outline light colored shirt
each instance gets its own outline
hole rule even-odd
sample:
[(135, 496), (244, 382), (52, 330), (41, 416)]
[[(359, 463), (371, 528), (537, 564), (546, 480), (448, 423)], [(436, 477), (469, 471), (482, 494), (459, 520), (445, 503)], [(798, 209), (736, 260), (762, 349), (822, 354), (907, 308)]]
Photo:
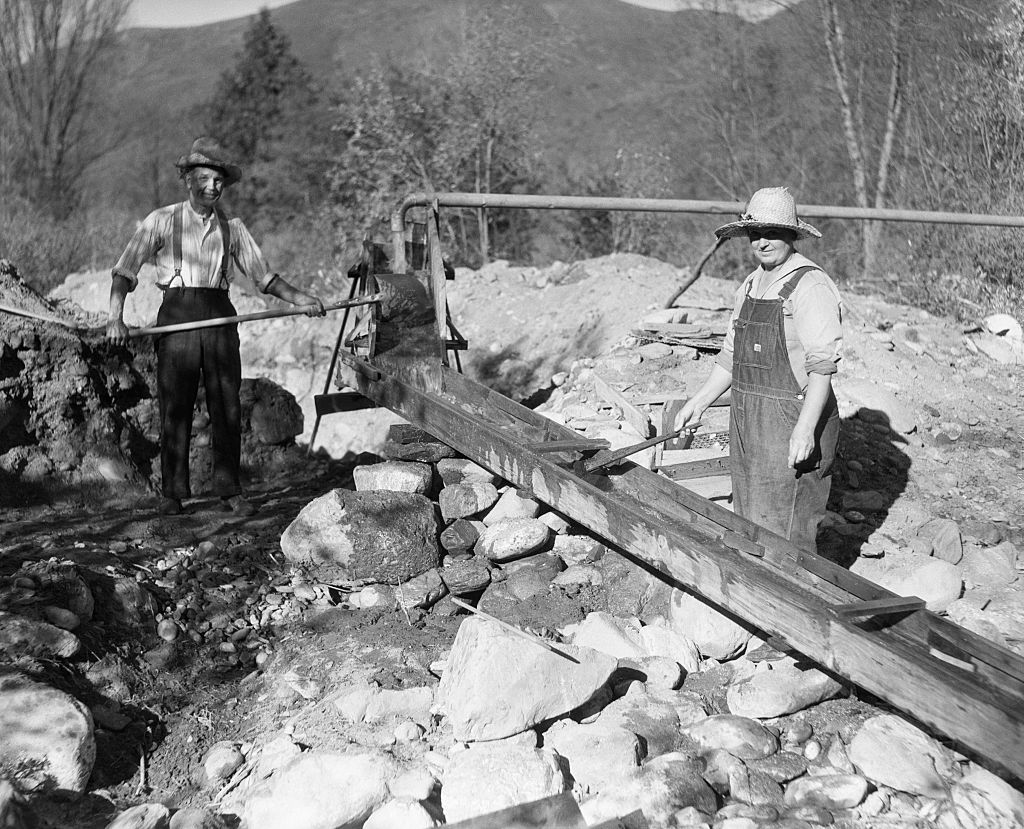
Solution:
[[(172, 238), (174, 212), (177, 205), (168, 205), (151, 212), (140, 225), (112, 270), (112, 275), (125, 277), (131, 284), (130, 290), (136, 289), (140, 267), (147, 262), (156, 266), (158, 287), (225, 288), (220, 274), (224, 247), (221, 229), (214, 213), (205, 219), (186, 201), (182, 213), (181, 276), (176, 278)], [(241, 220), (233, 217), (229, 221), (230, 253), (226, 276), (228, 283), (233, 281), (236, 270), (247, 276), (258, 291), (265, 293), (276, 275), (272, 273), (257, 244)]]
[(733, 363), (734, 327), (744, 300), (748, 293), (755, 299), (775, 299), (793, 271), (806, 266), (813, 266), (814, 270), (806, 272), (793, 292), (783, 305), (785, 339), (794, 376), (801, 387), (806, 388), (808, 373), (835, 374), (842, 355), (842, 304), (838, 288), (823, 270), (802, 254), (795, 253), (775, 272), (767, 274), (760, 266), (747, 277), (740, 287), (721, 352), (716, 359), (719, 365), (731, 372)]

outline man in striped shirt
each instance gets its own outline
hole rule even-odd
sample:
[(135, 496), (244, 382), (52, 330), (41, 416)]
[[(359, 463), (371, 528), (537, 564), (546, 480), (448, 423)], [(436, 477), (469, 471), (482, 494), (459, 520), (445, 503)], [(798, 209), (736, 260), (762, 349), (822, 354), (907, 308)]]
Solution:
[[(218, 204), (225, 188), (239, 180), (241, 173), (214, 138), (200, 137), (193, 142), (190, 152), (175, 163), (189, 193), (186, 201), (156, 209), (145, 218), (113, 268), (107, 336), (112, 343), (125, 345), (129, 334), (122, 318), (126, 296), (137, 287), (139, 269), (147, 262), (156, 266), (158, 286), (164, 293), (156, 324), (165, 325), (237, 315), (229, 297), (229, 287), (238, 271), (250, 280), (258, 291), (307, 308), (310, 317), (325, 314), (322, 300), (293, 286), (270, 270), (255, 240), (239, 218), (228, 219)], [(201, 375), (211, 424), (213, 457), (213, 489), (226, 508), (245, 516), (256, 512), (242, 494), (240, 480), (241, 429), (239, 396), (241, 371), (237, 325), (224, 325), (161, 335), (156, 339), (158, 392), (161, 426), (161, 514), (179, 514), (182, 510), (182, 499), (190, 497), (189, 450), (193, 413)]]

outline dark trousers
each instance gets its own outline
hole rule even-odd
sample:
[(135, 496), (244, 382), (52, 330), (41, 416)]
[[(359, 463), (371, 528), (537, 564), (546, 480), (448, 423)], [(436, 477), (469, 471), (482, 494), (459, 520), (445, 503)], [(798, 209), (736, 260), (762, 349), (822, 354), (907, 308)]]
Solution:
[[(213, 459), (212, 489), (214, 494), (226, 497), (240, 492), (241, 413), (239, 396), (241, 372), (237, 324), (160, 335), (156, 343), (158, 395), (160, 407), (162, 492), (164, 496), (180, 499), (191, 496), (189, 477), (189, 448), (193, 416), (201, 375), (211, 424)], [(236, 315), (226, 289), (166, 289), (157, 320), (159, 326)]]

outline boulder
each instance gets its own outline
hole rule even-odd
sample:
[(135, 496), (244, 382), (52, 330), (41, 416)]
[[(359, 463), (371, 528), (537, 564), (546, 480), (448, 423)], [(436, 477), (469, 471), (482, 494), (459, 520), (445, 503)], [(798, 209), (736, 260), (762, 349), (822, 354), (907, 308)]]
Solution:
[(453, 595), (462, 596), (478, 593), (487, 587), (491, 580), (490, 570), (477, 560), (446, 562), (444, 566), (438, 570), (440, 577)]
[(376, 689), (368, 696), (362, 719), (369, 724), (381, 723), (393, 719), (408, 719), (425, 726), (430, 724), (431, 718), (430, 711), (434, 701), (434, 689), (429, 686), (414, 686), (400, 689)]
[(915, 569), (910, 573), (892, 583), (892, 591), (903, 596), (915, 596), (924, 600), (927, 609), (933, 612), (944, 612), (951, 603), (960, 597), (963, 589), (963, 580), (960, 568), (944, 560), (936, 559)]
[(711, 606), (687, 592), (676, 589), (671, 594), (669, 605), (669, 619), (671, 628), (694, 643), (704, 656), (722, 661), (735, 657), (743, 651), (752, 636), (750, 632)]
[(503, 520), (526, 518), (536, 518), (541, 512), (543, 508), (539, 502), (532, 498), (522, 495), (517, 489), (510, 487), (503, 492), (495, 504), (484, 515), (482, 519), (485, 525), (491, 525)]
[(558, 794), (566, 790), (568, 785), (556, 755), (549, 750), (510, 745), (490, 747), (485, 744), (454, 753), (450, 758), (441, 791), (441, 804), (447, 823), (453, 823)]
[(396, 595), (399, 606), (406, 609), (417, 608), (429, 608), (449, 592), (436, 567), (431, 569), (400, 585), (396, 591)]
[(672, 817), (681, 810), (691, 807), (705, 814), (714, 814), (718, 801), (714, 792), (701, 776), (703, 762), (679, 753), (670, 753), (654, 758), (629, 775), (620, 779), (616, 786), (610, 786), (597, 795), (584, 800), (580, 808), (588, 825), (617, 820), (639, 809), (651, 826), (672, 826)]
[(637, 735), (626, 728), (596, 724), (581, 725), (570, 721), (561, 721), (545, 733), (545, 746), (567, 760), (571, 777), (585, 792), (596, 793), (636, 769), (640, 764), (643, 754)]
[(280, 546), (288, 562), (313, 565), (322, 581), (366, 580), (392, 583), (405, 581), (438, 565), (440, 556), (436, 539), (438, 530), (434, 507), (431, 502), (421, 495), (397, 492), (358, 492), (336, 489), (308, 503), (282, 534)]
[(947, 801), (941, 807), (935, 823), (938, 829), (963, 829), (967, 827), (981, 829), (996, 829), (1000, 827), (1024, 827), (1024, 794), (1005, 781), (983, 768), (973, 765), (970, 770), (951, 787)]
[(39, 769), (28, 772), (22, 782), (30, 787), (50, 785), (64, 792), (83, 793), (93, 769), (96, 753), (96, 745), (92, 718), (86, 706), (68, 694), (15, 673), (0, 676), (0, 758), (0, 764), (13, 766), (24, 761), (40, 761)]
[[(295, 398), (291, 393), (269, 379), (261, 377), (243, 379), (239, 394), (243, 417), (248, 412), (248, 425), (254, 437), (261, 443), (268, 445), (279, 445), (293, 441), (296, 436), (302, 434), (304, 426), (302, 410)], [(247, 430), (243, 421), (243, 432)]]
[(705, 719), (681, 729), (682, 735), (693, 741), (701, 753), (714, 749), (722, 749), (743, 760), (752, 760), (770, 756), (779, 750), (779, 742), (777, 736), (753, 719), (729, 714), (711, 715)]
[(358, 466), (353, 469), (353, 480), (357, 491), (368, 491), (381, 490), (422, 494), (427, 494), (431, 488), (433, 477), (433, 470), (429, 464), (415, 462), (388, 461), (380, 463)]
[(536, 595), (542, 595), (549, 591), (554, 580), (565, 566), (557, 555), (539, 554), (508, 562), (504, 568), (506, 575), (504, 586), (509, 595), (515, 599), (522, 601)]
[(348, 826), (361, 826), (372, 813), (388, 799), (388, 782), (396, 773), (394, 761), (384, 755), (358, 752), (345, 754), (322, 751), (311, 751), (301, 755), (277, 771), (268, 779), (254, 788), (242, 805), (241, 816), (246, 829), (279, 829), (286, 826), (307, 829), (335, 829)]
[(965, 553), (962, 565), (965, 580), (971, 587), (1000, 588), (1011, 584), (1016, 578), (1017, 549), (1012, 542), (1005, 541), (995, 546), (983, 547), (971, 545), (965, 548)]
[(663, 699), (649, 693), (644, 689), (627, 695), (609, 703), (597, 717), (596, 724), (606, 728), (623, 728), (643, 738), (645, 747), (644, 756), (653, 757), (671, 752), (676, 748), (680, 728), (679, 717), (674, 706)]
[(158, 803), (147, 803), (134, 806), (118, 814), (116, 818), (106, 825), (106, 829), (165, 829), (169, 826), (170, 811), (165, 805)]
[(955, 765), (952, 754), (924, 732), (897, 716), (882, 713), (867, 720), (859, 728), (848, 746), (848, 755), (857, 770), (873, 783), (913, 794), (936, 798), (945, 796), (947, 785), (946, 781), (954, 775)]
[(440, 458), (436, 464), (437, 471), (445, 486), (472, 481), (482, 482), (494, 485), (498, 483), (499, 477), (467, 458)]
[(475, 481), (471, 480), (463, 483), (448, 485), (441, 490), (438, 496), (438, 500), (443, 520), (447, 523), (457, 519), (475, 515), (487, 509), (498, 500), (498, 492), (493, 484), (482, 481)]
[(959, 563), (963, 556), (963, 540), (959, 525), (951, 519), (937, 518), (925, 523), (918, 531), (917, 537), (923, 539), (931, 548), (931, 554), (940, 559), (955, 565)]
[(416, 800), (398, 798), (390, 801), (377, 809), (363, 825), (362, 829), (429, 829), (441, 825), (441, 821), (437, 818), (421, 803)]
[(785, 794), (785, 803), (790, 806), (802, 806), (809, 805), (823, 807), (830, 810), (851, 809), (861, 804), (868, 793), (868, 782), (866, 778), (853, 774), (829, 774), (803, 777), (793, 781), (787, 786)]
[(43, 621), (31, 620), (15, 614), (0, 611), (0, 653), (12, 659), (24, 656), (44, 658), (69, 658), (78, 653), (81, 648), (81, 643), (77, 636), (56, 626)]
[(559, 647), (567, 656), (554, 653), (538, 644), (511, 633), (496, 623), (478, 617), (463, 620), (455, 639), (438, 690), (438, 707), (448, 715), (456, 740), (493, 740), (519, 733), (543, 721), (561, 716), (591, 700), (608, 680), (616, 667), (615, 659), (591, 650), (565, 645)]
[(480, 532), (475, 523), (460, 517), (441, 532), (440, 539), (441, 545), (447, 552), (455, 554), (462, 553), (472, 550), (478, 539)]
[(842, 693), (842, 685), (824, 673), (814, 668), (801, 669), (791, 660), (781, 660), (771, 665), (771, 669), (760, 671), (743, 681), (729, 687), (726, 697), (730, 713), (741, 716), (760, 719), (779, 717), (799, 711)]
[(536, 519), (511, 519), (501, 521), (486, 527), (480, 535), (475, 548), (476, 553), (498, 563), (509, 561), (535, 553), (548, 543), (551, 533), (550, 527)]
[(882, 420), (894, 431), (900, 434), (906, 434), (914, 431), (917, 426), (915, 408), (884, 387), (873, 381), (854, 378), (845, 378), (837, 390), (838, 394), (850, 401), (860, 417), (875, 422)]

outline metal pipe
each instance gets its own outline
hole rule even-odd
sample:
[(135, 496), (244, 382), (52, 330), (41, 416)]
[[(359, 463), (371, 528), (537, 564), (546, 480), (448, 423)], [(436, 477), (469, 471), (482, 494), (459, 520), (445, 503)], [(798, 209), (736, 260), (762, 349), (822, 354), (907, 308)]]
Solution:
[[(731, 215), (740, 216), (746, 207), (745, 203), (720, 201), (515, 194), (471, 193), (467, 192), (429, 193), (409, 194), (392, 215), (392, 232), (404, 231), (406, 213), (413, 207), (432, 205), (450, 207), (481, 208), (555, 209), (627, 211)], [(798, 214), (807, 218), (868, 220), (1024, 228), (1024, 216), (1017, 216), (820, 205), (800, 205)]]

